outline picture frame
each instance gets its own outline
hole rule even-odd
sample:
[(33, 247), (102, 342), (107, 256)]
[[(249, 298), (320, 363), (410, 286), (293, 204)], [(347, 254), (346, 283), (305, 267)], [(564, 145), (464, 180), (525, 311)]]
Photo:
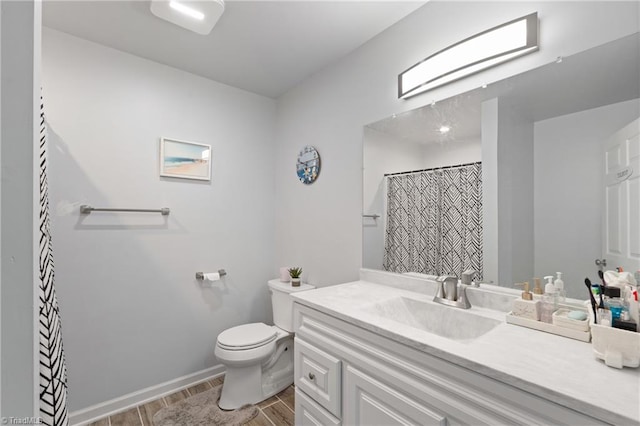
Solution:
[(165, 177), (210, 181), (211, 179), (211, 146), (206, 144), (199, 143), (169, 138), (161, 137), (160, 142), (160, 176)]

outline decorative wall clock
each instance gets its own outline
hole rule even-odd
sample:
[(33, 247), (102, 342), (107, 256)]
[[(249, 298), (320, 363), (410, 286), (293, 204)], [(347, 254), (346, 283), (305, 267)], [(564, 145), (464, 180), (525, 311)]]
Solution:
[(305, 184), (312, 184), (317, 178), (319, 174), (321, 162), (319, 152), (312, 146), (305, 146), (299, 153), (297, 160), (296, 169), (297, 175), (301, 182)]

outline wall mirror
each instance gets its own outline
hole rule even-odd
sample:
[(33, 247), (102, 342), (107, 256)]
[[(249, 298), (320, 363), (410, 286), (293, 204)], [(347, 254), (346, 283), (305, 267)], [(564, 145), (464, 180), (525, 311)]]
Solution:
[(477, 279), (506, 287), (562, 271), (568, 297), (585, 298), (584, 277), (597, 278), (596, 259), (608, 258), (607, 270), (620, 266), (634, 271), (640, 269), (640, 52), (640, 35), (636, 33), (492, 84), (364, 126), (363, 179), (363, 267), (399, 273), (457, 274), (468, 268), (478, 269)]

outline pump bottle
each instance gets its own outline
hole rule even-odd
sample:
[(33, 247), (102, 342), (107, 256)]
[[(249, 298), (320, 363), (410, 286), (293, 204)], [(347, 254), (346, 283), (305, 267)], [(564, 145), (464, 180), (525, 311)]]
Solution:
[(516, 283), (515, 286), (522, 286), (524, 291), (521, 293), (521, 297), (514, 300), (512, 310), (512, 315), (529, 319), (536, 321), (540, 320), (540, 300), (533, 300), (533, 294), (529, 290), (529, 285), (528, 281), (523, 283)]
[(544, 279), (547, 280), (547, 284), (545, 286), (545, 291), (542, 298), (540, 320), (547, 323), (552, 323), (553, 319), (552, 315), (558, 308), (558, 295), (555, 286), (553, 282), (553, 276), (545, 276)]
[(562, 277), (562, 272), (557, 272), (557, 278), (554, 282), (554, 286), (555, 286), (559, 304), (560, 303), (564, 303), (566, 299), (566, 294), (564, 288), (564, 283), (561, 277)]

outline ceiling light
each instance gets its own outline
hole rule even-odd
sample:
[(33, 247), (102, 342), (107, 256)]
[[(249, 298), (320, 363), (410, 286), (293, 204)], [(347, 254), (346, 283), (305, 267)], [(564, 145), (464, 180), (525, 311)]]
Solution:
[(151, 0), (151, 12), (156, 16), (167, 21), (202, 35), (208, 35), (223, 13), (225, 5), (223, 0)]
[(169, 7), (175, 10), (188, 16), (198, 20), (203, 20), (205, 16), (203, 13), (190, 7), (178, 2), (174, 1), (169, 1)]
[(398, 76), (398, 98), (407, 98), (467, 76), (498, 64), (532, 52), (538, 50), (538, 22), (537, 13), (533, 13), (475, 35), (438, 52), (428, 57), (405, 71)]
[(449, 132), (451, 130), (449, 126), (442, 126), (439, 129), (439, 131), (441, 134), (445, 134)]

